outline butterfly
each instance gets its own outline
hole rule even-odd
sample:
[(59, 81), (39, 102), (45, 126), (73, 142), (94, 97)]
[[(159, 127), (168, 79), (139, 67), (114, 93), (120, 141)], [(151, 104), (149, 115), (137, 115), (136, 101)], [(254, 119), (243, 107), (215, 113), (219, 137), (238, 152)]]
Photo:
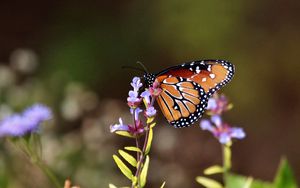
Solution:
[(149, 87), (153, 86), (154, 81), (160, 85), (158, 86), (162, 91), (156, 99), (163, 114), (169, 123), (171, 125), (177, 128), (188, 127), (200, 118), (203, 114), (207, 106), (209, 98), (218, 90), (232, 80), (235, 70), (234, 65), (227, 61), (223, 60), (200, 60), (186, 63), (168, 68), (156, 74), (148, 73), (144, 74), (145, 83)]

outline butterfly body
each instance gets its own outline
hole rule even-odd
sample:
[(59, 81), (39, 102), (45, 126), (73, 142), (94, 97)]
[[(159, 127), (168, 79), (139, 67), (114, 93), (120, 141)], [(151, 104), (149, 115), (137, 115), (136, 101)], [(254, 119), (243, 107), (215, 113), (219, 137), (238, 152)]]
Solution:
[(195, 61), (168, 68), (156, 74), (148, 73), (144, 75), (145, 81), (147, 86), (153, 86), (154, 82), (160, 83), (158, 87), (162, 90), (157, 99), (157, 101), (165, 117), (171, 125), (177, 128), (189, 126), (199, 119), (203, 114), (207, 106), (208, 98), (212, 96), (213, 93), (228, 83), (232, 78), (234, 74), (234, 67), (230, 62), (222, 60), (202, 60), (200, 61)]

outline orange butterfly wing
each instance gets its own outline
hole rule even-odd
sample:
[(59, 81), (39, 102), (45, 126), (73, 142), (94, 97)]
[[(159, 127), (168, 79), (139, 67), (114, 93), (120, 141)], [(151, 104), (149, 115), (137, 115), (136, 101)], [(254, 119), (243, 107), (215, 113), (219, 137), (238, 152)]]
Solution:
[(192, 81), (188, 81), (187, 79), (180, 77), (170, 77), (164, 79), (160, 86), (162, 91), (158, 97), (157, 101), (164, 115), (170, 124), (175, 127), (184, 127), (188, 126), (200, 118), (203, 113), (207, 105), (207, 97), (203, 88), (198, 84)]
[(187, 63), (177, 66), (171, 67), (161, 72), (156, 75), (156, 81), (160, 83), (162, 91), (160, 95), (157, 99), (159, 105), (168, 122), (175, 127), (184, 127), (188, 126), (197, 120), (202, 116), (207, 105), (208, 97), (225, 85), (232, 79), (234, 72), (234, 66), (229, 62), (221, 60), (202, 60), (204, 61), (199, 61)]

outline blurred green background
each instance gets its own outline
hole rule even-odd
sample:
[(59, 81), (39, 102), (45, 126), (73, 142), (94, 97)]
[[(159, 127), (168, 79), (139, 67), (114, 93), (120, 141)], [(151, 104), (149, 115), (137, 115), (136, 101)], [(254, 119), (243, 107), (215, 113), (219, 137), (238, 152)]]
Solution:
[[(69, 177), (76, 183), (86, 188), (107, 187), (109, 181), (121, 186), (129, 183), (119, 172), (110, 156), (120, 147), (130, 143), (127, 139), (109, 133), (109, 126), (117, 122), (121, 116), (129, 121), (129, 113), (126, 103), (127, 92), (130, 88), (129, 82), (133, 76), (141, 76), (138, 71), (121, 69), (122, 65), (135, 66), (137, 61), (142, 61), (150, 71), (157, 72), (170, 66), (193, 60), (204, 59), (223, 59), (231, 61), (237, 67), (234, 79), (222, 92), (226, 94), (234, 105), (234, 109), (226, 114), (226, 121), (245, 129), (247, 136), (245, 140), (237, 142), (233, 148), (233, 170), (238, 173), (266, 180), (272, 180), (281, 156), (286, 156), (293, 168), (296, 176), (300, 182), (300, 147), (300, 60), (300, 0), (275, 0), (255, 1), (235, 0), (230, 1), (216, 0), (205, 1), (201, 0), (127, 1), (15, 1), (1, 0), (0, 5), (0, 111), (1, 117), (37, 101), (43, 102), (52, 107), (56, 117), (52, 124), (45, 125), (42, 135), (45, 159), (62, 179)], [(168, 125), (161, 114), (158, 115), (159, 123), (156, 128), (150, 168), (148, 187), (158, 187), (162, 181), (167, 181), (167, 187), (200, 187), (194, 180), (195, 176), (200, 175), (204, 168), (216, 163), (221, 163), (221, 149), (216, 140), (206, 132), (201, 131), (198, 125), (183, 129), (174, 129)], [(41, 172), (30, 164), (20, 152), (1, 140), (0, 165), (0, 181), (8, 182), (8, 188), (31, 187), (51, 187)]]

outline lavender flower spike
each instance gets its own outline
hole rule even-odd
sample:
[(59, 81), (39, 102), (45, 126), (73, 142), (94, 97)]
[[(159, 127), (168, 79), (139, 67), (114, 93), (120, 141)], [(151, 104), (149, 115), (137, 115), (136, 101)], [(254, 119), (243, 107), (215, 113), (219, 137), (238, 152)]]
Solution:
[(127, 101), (130, 103), (135, 103), (140, 102), (140, 99), (138, 97), (138, 92), (131, 90), (130, 90), (128, 94), (129, 98), (128, 96)]
[(136, 108), (140, 103), (142, 99), (139, 96), (139, 90), (141, 86), (142, 88), (142, 84), (141, 81), (139, 77), (134, 77), (131, 83), (131, 85), (133, 88), (133, 90), (130, 90), (128, 94), (129, 95), (127, 99), (128, 105), (131, 108)]

